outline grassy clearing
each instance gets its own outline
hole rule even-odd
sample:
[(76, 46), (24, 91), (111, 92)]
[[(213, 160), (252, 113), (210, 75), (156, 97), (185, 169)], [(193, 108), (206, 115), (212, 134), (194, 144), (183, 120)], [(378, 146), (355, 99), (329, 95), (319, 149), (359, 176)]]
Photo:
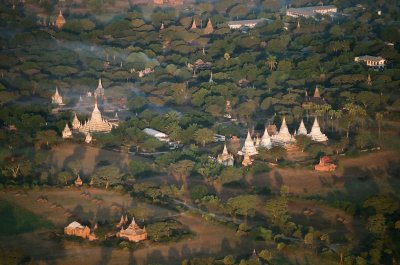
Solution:
[(53, 228), (52, 224), (47, 220), (35, 215), (32, 213), (22, 208), (12, 204), (3, 200), (0, 200), (0, 236), (4, 236), (15, 235), (27, 232), (29, 232), (44, 228)]

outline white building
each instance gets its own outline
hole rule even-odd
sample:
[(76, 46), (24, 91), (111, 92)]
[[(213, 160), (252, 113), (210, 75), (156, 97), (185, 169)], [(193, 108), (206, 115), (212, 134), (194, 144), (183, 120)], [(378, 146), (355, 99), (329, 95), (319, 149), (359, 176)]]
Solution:
[(362, 62), (366, 64), (369, 67), (376, 69), (382, 69), (385, 67), (386, 59), (383, 58), (379, 56), (379, 57), (372, 56), (368, 55), (364, 55), (364, 56), (355, 57), (354, 60), (356, 62)]
[(168, 137), (168, 135), (162, 132), (149, 128), (146, 128), (142, 131), (144, 132), (148, 135), (152, 136), (156, 138), (160, 141), (164, 142), (168, 142), (171, 140)]
[(298, 8), (290, 8), (286, 10), (286, 14), (287, 16), (296, 17), (312, 17), (316, 15), (317, 14), (332, 14), (337, 13), (337, 7), (332, 5), (328, 5), (326, 6), (314, 6)]
[(265, 21), (267, 21), (267, 19), (263, 18), (259, 19), (249, 20), (245, 20), (231, 21), (227, 22), (227, 23), (230, 29), (239, 29), (242, 27), (254, 28), (256, 25)]

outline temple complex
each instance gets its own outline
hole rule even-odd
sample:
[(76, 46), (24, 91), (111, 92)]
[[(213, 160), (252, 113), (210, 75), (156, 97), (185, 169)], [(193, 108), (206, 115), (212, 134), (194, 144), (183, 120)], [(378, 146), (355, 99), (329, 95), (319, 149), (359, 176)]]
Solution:
[(336, 165), (332, 163), (331, 159), (328, 156), (324, 156), (320, 158), (320, 160), (319, 164), (315, 165), (315, 167), (314, 167), (316, 171), (320, 171), (325, 172), (334, 171), (336, 169)]
[(209, 34), (213, 33), (214, 30), (210, 17), (205, 28), (204, 29), (204, 33), (205, 35), (209, 35)]
[(312, 97), (309, 97), (307, 92), (306, 90), (306, 95), (305, 100), (302, 104), (303, 107), (306, 107), (310, 105), (310, 104), (321, 105), (325, 104), (326, 103), (324, 99), (322, 98), (321, 97), (320, 92), (317, 86), (314, 91), (314, 93)]
[(243, 162), (242, 160), (242, 165), (246, 167), (252, 165), (252, 161), (248, 152), (246, 151), (244, 155)]
[(219, 164), (221, 164), (225, 166), (233, 166), (234, 164), (234, 160), (233, 155), (228, 153), (228, 152), (226, 144), (224, 144), (224, 148), (222, 154), (218, 156), (217, 160)]
[(285, 116), (282, 121), (282, 124), (278, 133), (278, 134), (272, 136), (272, 140), (274, 144), (281, 145), (283, 145), (294, 142), (295, 141), (294, 137), (290, 134), (287, 126)]
[(253, 139), (252, 141), (249, 130), (244, 144), (241, 151), (238, 152), (239, 155), (245, 155), (246, 151), (249, 156), (257, 155), (258, 153), (254, 145)]
[(300, 124), (299, 129), (297, 131), (296, 135), (307, 135), (307, 133), (308, 135), (307, 130), (304, 124), (304, 123), (303, 119)]
[(272, 145), (271, 138), (268, 132), (268, 128), (266, 125), (264, 133), (261, 139), (260, 146), (268, 149), (272, 148)]
[(125, 230), (122, 226), (120, 232), (117, 233), (116, 236), (122, 238), (126, 239), (130, 241), (137, 242), (148, 239), (147, 238), (147, 232), (145, 228), (141, 228), (138, 226), (133, 218), (131, 223)]
[(324, 134), (321, 132), (319, 124), (317, 118), (315, 118), (314, 123), (312, 127), (311, 132), (307, 135), (311, 137), (313, 141), (320, 142), (324, 142), (328, 140), (328, 137)]
[(52, 97), (52, 104), (60, 105), (64, 105), (62, 96), (60, 95), (57, 86), (56, 89), (55, 93)]
[(76, 113), (75, 112), (74, 117), (72, 123), (72, 128), (73, 130), (77, 130), (82, 126), (81, 123), (77, 117)]
[(66, 21), (63, 15), (61, 10), (60, 9), (59, 14), (57, 18), (55, 23), (57, 28), (60, 29), (63, 27), (66, 22)]
[(92, 132), (101, 132), (108, 133), (112, 130), (112, 125), (107, 121), (103, 119), (100, 111), (98, 108), (97, 103), (95, 103), (95, 106), (90, 119), (83, 124), (79, 129), (79, 132), (87, 134), (87, 133)]
[(68, 125), (67, 123), (63, 131), (62, 132), (62, 138), (66, 139), (67, 138), (72, 138), (72, 133)]

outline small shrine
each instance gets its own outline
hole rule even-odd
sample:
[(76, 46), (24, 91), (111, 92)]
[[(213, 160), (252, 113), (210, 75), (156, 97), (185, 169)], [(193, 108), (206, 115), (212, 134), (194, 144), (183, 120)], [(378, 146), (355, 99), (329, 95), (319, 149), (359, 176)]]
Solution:
[(251, 158), (250, 157), (250, 156), (247, 151), (246, 151), (244, 155), (243, 162), (242, 160), (242, 165), (245, 167), (252, 165), (253, 162)]
[(205, 35), (209, 35), (209, 34), (213, 33), (214, 30), (210, 17), (205, 28), (204, 29), (204, 33)]
[(94, 94), (94, 96), (98, 99), (104, 99), (105, 95), (105, 91), (102, 85), (102, 81), (100, 77), (99, 79), (98, 86), (95, 91)]
[(127, 215), (122, 215), (120, 220), (118, 224), (115, 226), (118, 228), (120, 228), (124, 226), (128, 223), (128, 219)]
[(222, 154), (218, 155), (218, 156), (217, 160), (219, 164), (221, 164), (225, 166), (233, 166), (234, 164), (234, 159), (232, 154), (228, 153), (227, 147), (225, 143), (224, 145), (224, 148)]
[(336, 168), (337, 167), (328, 156), (324, 156), (320, 158), (319, 164), (315, 165), (314, 169), (317, 171), (327, 172), (334, 171)]
[(320, 142), (324, 142), (328, 140), (328, 137), (324, 134), (321, 132), (317, 117), (316, 117), (313, 124), (311, 131), (308, 135), (308, 136), (312, 138), (313, 141)]
[(304, 124), (303, 119), (302, 120), (298, 129), (296, 135), (307, 135), (307, 130)]
[(85, 142), (89, 144), (90, 143), (92, 143), (93, 139), (91, 134), (90, 133), (89, 131), (86, 135), (85, 140)]
[(81, 123), (78, 118), (75, 112), (74, 117), (72, 123), (72, 128), (73, 130), (77, 130), (82, 126)]
[(62, 138), (66, 139), (67, 138), (72, 138), (72, 133), (68, 125), (67, 123), (63, 131), (62, 132)]
[(61, 29), (64, 25), (66, 22), (66, 21), (63, 15), (61, 10), (60, 9), (59, 14), (55, 22), (55, 24), (58, 29)]
[(284, 145), (290, 143), (295, 142), (295, 141), (294, 137), (290, 134), (287, 126), (285, 117), (283, 117), (282, 124), (278, 133), (279, 134), (273, 135), (272, 140), (274, 144), (279, 145)]
[(193, 17), (193, 20), (190, 30), (194, 30), (198, 28), (197, 27), (195, 19)]
[(253, 140), (251, 138), (249, 130), (244, 144), (241, 151), (238, 152), (239, 155), (245, 155), (246, 151), (247, 152), (249, 156), (257, 155), (258, 153), (254, 144)]
[(134, 218), (132, 218), (132, 222), (125, 230), (122, 226), (121, 229), (116, 235), (118, 237), (126, 239), (133, 242), (137, 242), (142, 241), (147, 239), (147, 232), (145, 226), (144, 228), (140, 228), (136, 223)]
[(270, 149), (272, 148), (272, 145), (271, 138), (268, 132), (268, 127), (265, 127), (265, 130), (263, 135), (261, 139), (260, 146), (265, 148)]
[(79, 175), (78, 173), (78, 175), (74, 183), (75, 183), (75, 186), (80, 187), (83, 185), (83, 182)]
[(231, 111), (232, 113), (231, 101), (227, 100), (226, 103), (225, 108), (225, 112), (224, 117), (229, 119), (232, 118)]
[(55, 93), (52, 97), (52, 104), (59, 105), (66, 105), (63, 102), (63, 97), (59, 94), (58, 87), (56, 87), (56, 89)]

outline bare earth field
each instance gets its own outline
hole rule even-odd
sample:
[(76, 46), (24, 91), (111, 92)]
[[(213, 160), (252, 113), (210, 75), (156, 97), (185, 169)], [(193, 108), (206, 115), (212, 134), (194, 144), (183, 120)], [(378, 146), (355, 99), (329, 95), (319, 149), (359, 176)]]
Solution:
[[(175, 218), (185, 226), (189, 228), (196, 237), (166, 244), (160, 244), (146, 243), (147, 247), (133, 251), (124, 250), (101, 246), (95, 243), (87, 242), (79, 242), (49, 238), (45, 230), (11, 237), (0, 237), (0, 244), (9, 248), (18, 248), (30, 255), (37, 264), (81, 264), (84, 259), (86, 264), (129, 264), (147, 264), (151, 262), (172, 263), (180, 261), (185, 257), (218, 254), (222, 255), (231, 253), (246, 254), (251, 252), (253, 246), (235, 235), (235, 230), (216, 224), (206, 222), (200, 217), (183, 214)], [(90, 220), (92, 217), (112, 221), (117, 221), (120, 215), (113, 205), (125, 205), (129, 210), (139, 204), (143, 207), (150, 207), (154, 213), (153, 219), (176, 215), (176, 213), (156, 206), (134, 201), (127, 195), (95, 189), (88, 189), (92, 196), (104, 201), (100, 206), (79, 196), (82, 190), (72, 188), (70, 189), (52, 189), (40, 191), (30, 191), (26, 193), (14, 191), (0, 192), (0, 198), (25, 208), (38, 215), (49, 219), (56, 227), (56, 233), (61, 233), (64, 226), (73, 219), (80, 220)], [(48, 203), (37, 202), (36, 199), (40, 196), (48, 197)], [(65, 210), (70, 210), (76, 217), (70, 218), (64, 215)], [(51, 206), (55, 202), (63, 208), (52, 208)]]

